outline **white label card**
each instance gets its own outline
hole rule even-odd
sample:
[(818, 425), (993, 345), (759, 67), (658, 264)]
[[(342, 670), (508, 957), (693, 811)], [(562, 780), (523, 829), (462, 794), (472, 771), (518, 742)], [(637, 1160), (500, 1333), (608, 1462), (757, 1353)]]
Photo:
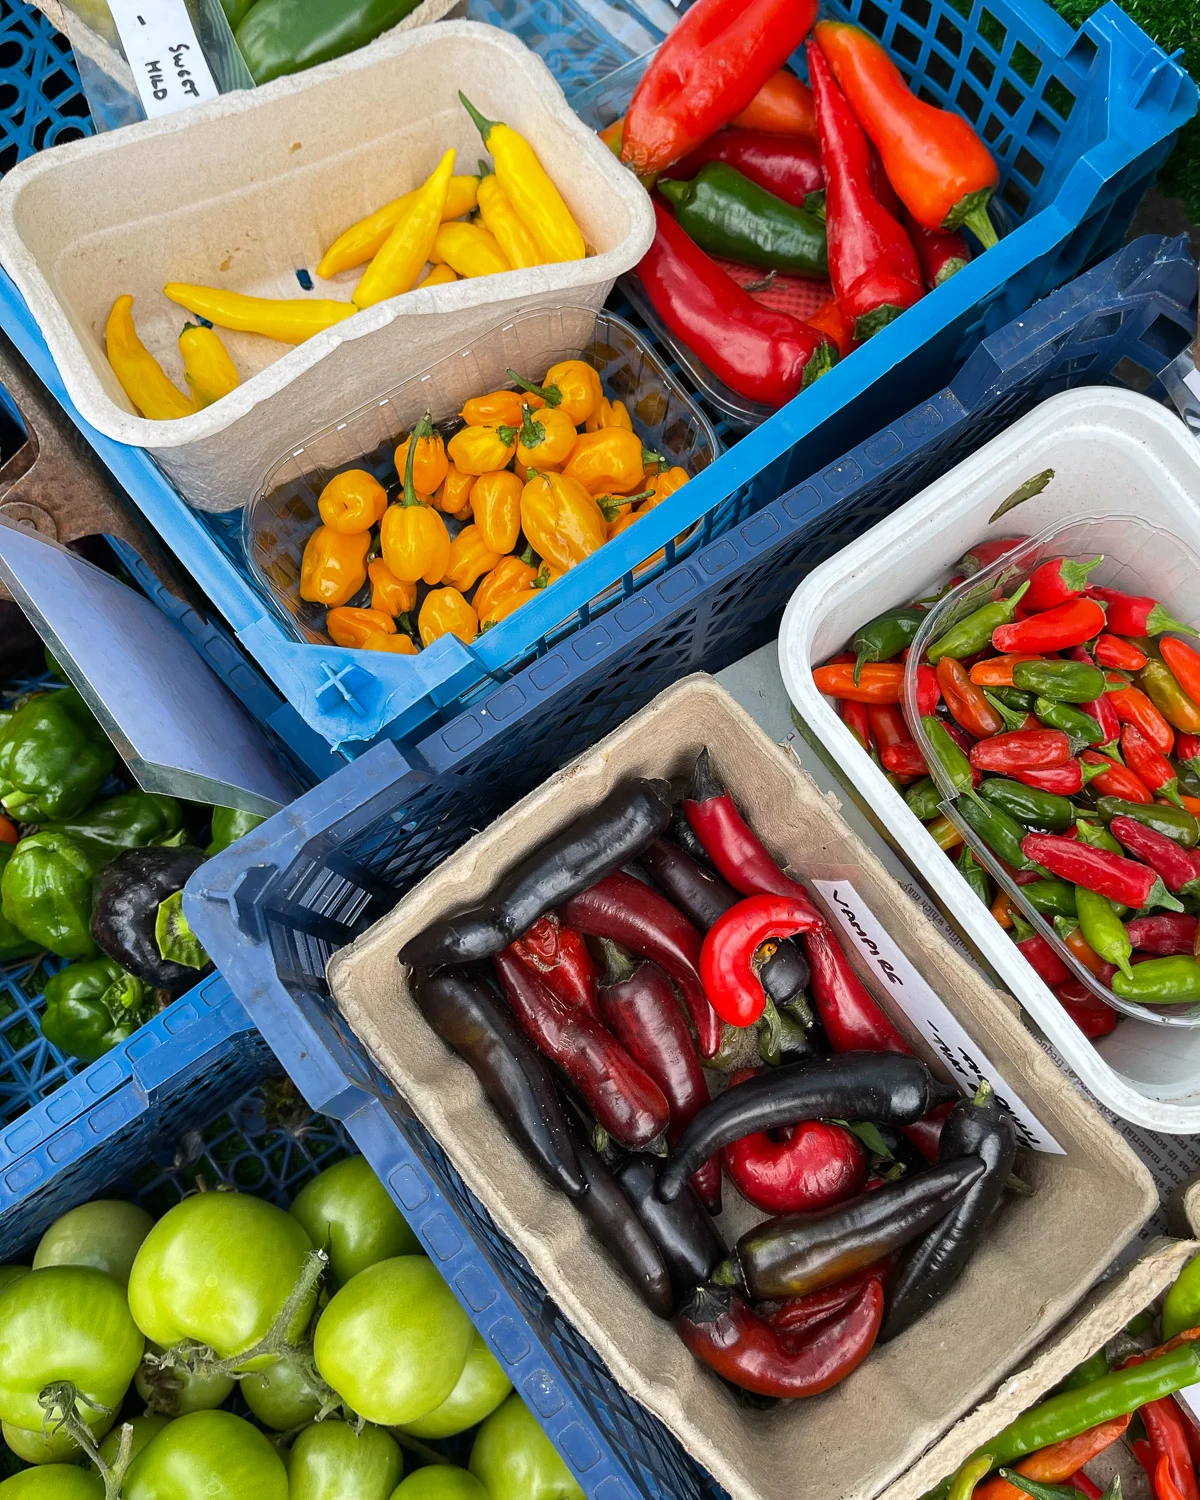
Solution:
[(135, 81), (138, 93), (148, 118), (163, 116), (218, 96), (219, 92), (200, 45), (184, 0), (107, 0)]
[(986, 1079), (993, 1085), (998, 1103), (1011, 1116), (1021, 1147), (1065, 1156), (1064, 1149), (1000, 1074), (939, 997), (906, 958), (849, 880), (813, 880), (809, 882), (821, 895), (843, 933), (885, 985), (898, 1006), (935, 1049), (969, 1095)]

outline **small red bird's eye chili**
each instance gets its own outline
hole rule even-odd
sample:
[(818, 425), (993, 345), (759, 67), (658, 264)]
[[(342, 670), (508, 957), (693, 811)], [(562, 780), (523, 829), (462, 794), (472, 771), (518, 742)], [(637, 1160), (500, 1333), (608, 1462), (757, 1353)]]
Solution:
[(1059, 1002), (1084, 1035), (1091, 1039), (1096, 1039), (1112, 1033), (1116, 1026), (1119, 1015), (1113, 1008), (1102, 1001), (1080, 980), (1071, 979), (1056, 987), (1054, 992)]
[[(1061, 651), (1081, 644), (1099, 633), (1105, 622), (1104, 611), (1098, 603), (1088, 597), (1077, 597), (1022, 620), (1000, 626), (993, 631), (991, 640), (995, 650), (1000, 653)], [(1024, 607), (1029, 608), (1027, 595)]]
[(971, 746), (969, 758), (974, 769), (1008, 775), (1017, 770), (1037, 770), (1065, 764), (1073, 758), (1070, 737), (1062, 731), (1042, 729), (1001, 734)]
[(999, 734), (1004, 728), (1004, 720), (988, 700), (982, 688), (970, 676), (960, 661), (946, 655), (938, 662), (936, 672), (943, 699), (950, 713), (960, 726), (977, 739), (983, 739)]
[(934, 668), (922, 662), (917, 669), (917, 696), (918, 712), (921, 718), (935, 714), (941, 699), (941, 688)]
[(1190, 645), (1171, 637), (1164, 637), (1159, 643), (1159, 649), (1164, 661), (1174, 674), (1183, 690), (1191, 699), (1200, 702), (1200, 654)]
[(582, 1009), (596, 1020), (600, 1020), (596, 997), (598, 976), (597, 966), (579, 933), (563, 926), (554, 912), (542, 917), (513, 944), (513, 949), (524, 964), (540, 976), (548, 989), (567, 1004)]
[(1155, 871), (1135, 861), (1062, 835), (1030, 833), (1023, 839), (1021, 847), (1025, 856), (1051, 872), (1119, 903), (1137, 909), (1157, 905), (1180, 911), (1180, 904), (1171, 896)]
[(749, 897), (721, 916), (705, 936), (700, 957), (700, 973), (704, 990), (717, 1014), (730, 1025), (749, 1026), (759, 1022), (768, 1001), (755, 965), (755, 955), (765, 942), (820, 928), (825, 922), (808, 899), (770, 894)]
[(1161, 753), (1138, 728), (1127, 723), (1122, 730), (1121, 746), (1126, 762), (1153, 794), (1181, 806), (1177, 777), (1174, 767), (1165, 755)]
[(843, 699), (839, 704), (839, 716), (864, 750), (871, 753), (872, 745), (867, 705)]
[(1063, 558), (1054, 558), (1038, 566), (1030, 576), (1030, 588), (1024, 602), (1025, 608), (1031, 613), (1046, 611), (1077, 597), (1086, 589), (1089, 575), (1105, 560), (1098, 556), (1085, 563), (1079, 563)]
[(1109, 686), (1104, 696), (1111, 702), (1121, 723), (1136, 727), (1154, 747), (1164, 755), (1170, 754), (1174, 746), (1175, 737), (1173, 729), (1146, 694), (1115, 674), (1108, 673)]
[(1153, 803), (1153, 795), (1133, 770), (1094, 750), (1084, 750), (1081, 756), (1083, 762), (1098, 771), (1093, 780), (1094, 787), (1104, 796), (1116, 797), (1126, 801), (1147, 804)]
[(1143, 861), (1161, 876), (1166, 887), (1175, 895), (1200, 895), (1200, 855), (1183, 848), (1174, 840), (1157, 830), (1129, 817), (1117, 816), (1110, 821), (1110, 831), (1126, 849)]
[(956, 570), (968, 577), (973, 576), (1018, 547), (1028, 540), (1027, 535), (1014, 537), (996, 538), (978, 544), (965, 553), (955, 565)]
[(899, 704), (903, 695), (904, 665), (897, 663), (876, 663), (863, 666), (857, 686), (854, 681), (853, 658), (850, 663), (843, 662), (826, 664), (813, 670), (814, 683), (820, 693), (841, 700), (847, 699), (868, 704)]
[(1126, 924), (1126, 931), (1135, 950), (1159, 956), (1191, 955), (1195, 950), (1198, 922), (1195, 916), (1184, 913), (1158, 913), (1151, 916), (1136, 918)]
[(1087, 591), (1090, 596), (1106, 605), (1108, 632), (1119, 636), (1140, 637), (1154, 636), (1173, 630), (1193, 634), (1199, 633), (1192, 627), (1175, 621), (1159, 602), (1148, 596), (1134, 596), (1118, 590), (1093, 585)]
[(1124, 671), (1135, 672), (1144, 667), (1148, 659), (1142, 651), (1130, 642), (1110, 633), (1105, 632), (1098, 637), (1093, 654), (1097, 664), (1103, 667)]
[[(765, 1305), (761, 1314), (777, 1332), (789, 1337), (794, 1337), (846, 1307), (855, 1300), (869, 1281), (875, 1279), (885, 1283), (893, 1268), (895, 1256), (887, 1256), (867, 1268), (831, 1285), (799, 1297), (785, 1299), (773, 1305)], [(948, 1105), (943, 1108), (948, 1111), (953, 1105)]]
[(837, 940), (826, 926), (805, 934), (804, 946), (810, 967), (810, 980), (813, 1002), (833, 1051), (882, 1051), (909, 1054), (912, 1049), (893, 1026), (857, 975)]

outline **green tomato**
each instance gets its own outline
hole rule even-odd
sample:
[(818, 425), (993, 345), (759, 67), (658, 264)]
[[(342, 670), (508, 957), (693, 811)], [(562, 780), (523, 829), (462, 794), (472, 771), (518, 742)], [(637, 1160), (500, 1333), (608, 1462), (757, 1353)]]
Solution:
[(54, 1381), (70, 1381), (79, 1393), (79, 1414), (89, 1427), (97, 1430), (109, 1412), (119, 1407), (140, 1360), (144, 1341), (129, 1313), (124, 1291), (112, 1278), (90, 1267), (60, 1266), (31, 1271), (0, 1292), (0, 1419), (30, 1431), (41, 1431), (45, 1412), (37, 1400), (43, 1388)]
[[(133, 1419), (128, 1424), (132, 1429), (131, 1457), (136, 1457), (163, 1429), (169, 1425), (172, 1419), (166, 1416), (154, 1414), (147, 1414)], [(111, 1431), (100, 1445), (99, 1452), (105, 1463), (111, 1466), (117, 1457), (123, 1428), (118, 1427)]]
[(454, 1389), (464, 1369), (473, 1333), (472, 1326), (439, 1273), (425, 1257), (409, 1256), (382, 1261), (360, 1273), (337, 1292), (322, 1315), (315, 1332), (314, 1350), (318, 1371), (355, 1413), (382, 1426), (395, 1426), (413, 1422), (442, 1404)]
[[(292, 1216), (268, 1202), (235, 1192), (204, 1192), (182, 1201), (163, 1216), (146, 1237), (135, 1260), (129, 1283), (129, 1306), (135, 1321), (149, 1339), (165, 1347), (189, 1338), (212, 1348), (223, 1359), (249, 1349), (265, 1335), (298, 1281), (313, 1244)], [(313, 1305), (310, 1299), (295, 1320), (289, 1334), (298, 1340), (306, 1327)], [(266, 1360), (258, 1360), (247, 1367), (259, 1367)]]
[(406, 1478), (390, 1496), (388, 1500), (489, 1500), (487, 1493), (476, 1479), (464, 1469), (447, 1465), (430, 1465), (417, 1470)]
[[(214, 1409), (222, 1405), (232, 1393), (236, 1383), (231, 1376), (208, 1373), (196, 1373), (153, 1365), (144, 1358), (135, 1375), (134, 1382), (137, 1393), (151, 1410), (167, 1418), (177, 1417), (196, 1411)], [(146, 1354), (162, 1354), (161, 1346), (149, 1342)]]
[(0, 1483), (0, 1500), (104, 1500), (104, 1485), (97, 1473), (74, 1466), (48, 1465), (26, 1470)]
[[(19, 1458), (30, 1464), (57, 1464), (78, 1462), (82, 1455), (82, 1449), (66, 1429), (30, 1431), (0, 1422), (0, 1432), (7, 1447)], [(93, 1431), (97, 1439), (111, 1426), (115, 1416), (109, 1414)]]
[(475, 1439), (469, 1463), (470, 1471), (483, 1485), (490, 1500), (584, 1500), (584, 1493), (521, 1399), (514, 1393), (485, 1421)]
[(382, 1260), (422, 1253), (419, 1242), (364, 1156), (354, 1156), (334, 1164), (307, 1184), (291, 1205), (290, 1213), (300, 1222), (315, 1245), (329, 1252), (332, 1271), (339, 1284), (344, 1284), (361, 1271)]
[(122, 1500), (288, 1500), (288, 1479), (284, 1464), (267, 1438), (248, 1422), (226, 1411), (195, 1412), (175, 1420), (149, 1442), (130, 1466), (122, 1488)]
[(0, 1265), (0, 1292), (12, 1282), (27, 1274), (32, 1268), (27, 1265)]
[(476, 1330), (462, 1374), (450, 1396), (438, 1407), (413, 1423), (406, 1424), (402, 1430), (415, 1437), (423, 1439), (439, 1439), (458, 1434), (476, 1425), (491, 1413), (513, 1388), (502, 1368), (488, 1349), (481, 1335)]
[(309, 1426), (297, 1438), (292, 1447), (289, 1465), (289, 1500), (387, 1500), (403, 1474), (403, 1459), (398, 1443), (383, 1429), (368, 1425), (358, 1434), (345, 1422), (331, 1420)]
[(264, 1425), (277, 1431), (293, 1429), (312, 1421), (320, 1410), (325, 1393), (321, 1385), (313, 1379), (302, 1358), (283, 1357), (241, 1380), (238, 1386), (252, 1412)]
[(118, 1200), (96, 1200), (75, 1208), (55, 1221), (43, 1235), (33, 1258), (34, 1269), (55, 1265), (74, 1265), (89, 1266), (107, 1273), (124, 1286), (128, 1283), (130, 1271), (138, 1249), (153, 1225), (152, 1217), (138, 1206)]

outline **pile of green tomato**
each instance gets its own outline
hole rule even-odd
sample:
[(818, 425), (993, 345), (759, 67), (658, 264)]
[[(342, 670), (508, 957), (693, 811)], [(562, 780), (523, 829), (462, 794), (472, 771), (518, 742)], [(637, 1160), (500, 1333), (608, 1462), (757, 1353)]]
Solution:
[[(100, 1199), (75, 1208), (47, 1229), (29, 1266), (0, 1267), (0, 1419), (6, 1448), (29, 1466), (0, 1482), (0, 1500), (583, 1500), (583, 1493), (536, 1423), (363, 1157), (343, 1158), (307, 1183), (287, 1210), (237, 1191), (203, 1191), (183, 1199), (156, 1222), (134, 1203)], [(477, 1427), (467, 1469), (451, 1464), (431, 1444)], [(227, 1409), (236, 1400), (254, 1421)]]

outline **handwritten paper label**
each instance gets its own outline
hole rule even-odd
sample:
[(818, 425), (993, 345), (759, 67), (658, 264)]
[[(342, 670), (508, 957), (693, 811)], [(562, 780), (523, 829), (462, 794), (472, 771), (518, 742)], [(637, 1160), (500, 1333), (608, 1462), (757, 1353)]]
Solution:
[(184, 0), (109, 0), (109, 6), (148, 119), (166, 115), (218, 96), (219, 91), (204, 56)]
[(938, 996), (899, 949), (849, 880), (813, 880), (809, 882), (821, 895), (842, 932), (884, 984), (897, 1005), (935, 1049), (969, 1095), (986, 1079), (992, 1084), (999, 1104), (1012, 1118), (1020, 1146), (1053, 1154), (1066, 1155), (1062, 1147), (994, 1066)]

